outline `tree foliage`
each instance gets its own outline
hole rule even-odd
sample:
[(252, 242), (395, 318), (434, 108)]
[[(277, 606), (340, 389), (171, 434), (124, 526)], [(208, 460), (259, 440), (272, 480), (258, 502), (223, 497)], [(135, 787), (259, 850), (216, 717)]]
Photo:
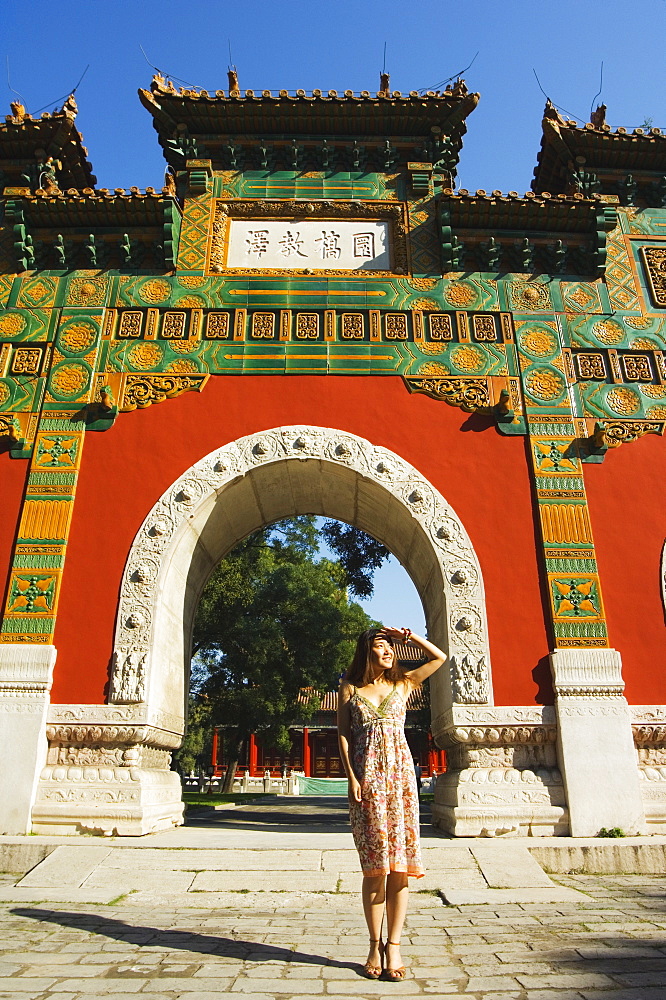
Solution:
[(337, 521), (329, 520), (322, 526), (322, 536), (330, 548), (337, 556), (346, 577), (348, 587), (351, 593), (358, 597), (370, 597), (374, 593), (373, 578), (374, 572), (391, 555), (388, 549), (371, 536), (350, 525)]
[[(224, 725), (231, 758), (237, 760), (250, 733), (256, 733), (262, 744), (289, 752), (288, 725), (309, 720), (320, 705), (316, 692), (332, 689), (350, 662), (357, 634), (373, 624), (360, 606), (348, 600), (347, 573), (339, 561), (318, 558), (318, 534), (314, 518), (307, 516), (280, 522), (245, 539), (220, 563), (207, 582), (198, 607), (194, 626), (192, 690), (201, 709), (193, 721), (195, 730), (202, 727), (204, 715), (210, 725)], [(310, 697), (303, 698), (303, 690), (311, 689)]]

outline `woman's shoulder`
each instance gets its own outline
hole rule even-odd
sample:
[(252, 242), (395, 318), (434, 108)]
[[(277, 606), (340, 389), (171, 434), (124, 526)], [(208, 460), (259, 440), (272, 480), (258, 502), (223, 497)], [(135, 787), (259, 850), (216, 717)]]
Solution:
[(344, 676), (340, 681), (338, 696), (342, 702), (349, 700), (356, 690), (355, 686), (349, 682)]

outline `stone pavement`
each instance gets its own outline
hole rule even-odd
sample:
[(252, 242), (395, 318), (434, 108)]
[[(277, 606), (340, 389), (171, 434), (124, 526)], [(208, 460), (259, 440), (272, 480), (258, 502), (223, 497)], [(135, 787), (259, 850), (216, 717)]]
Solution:
[(425, 826), (422, 831), (426, 878), (414, 882), (402, 952), (410, 968), (404, 983), (369, 982), (359, 972), (368, 944), (360, 906), (358, 862), (347, 826), (321, 818), (327, 807), (314, 804), (289, 805), (282, 813), (273, 805), (224, 811), (181, 828), (142, 838), (0, 837), (0, 859), (15, 859), (14, 874), (0, 875), (0, 1000), (218, 1000), (223, 993), (238, 994), (241, 1000), (289, 1000), (307, 995), (363, 998), (384, 997), (458, 996), (487, 1000), (666, 1000), (666, 883), (662, 863), (657, 875), (546, 875), (526, 846), (541, 858), (564, 854), (580, 860), (609, 853), (615, 865), (627, 858), (653, 866), (663, 858), (663, 838), (642, 838), (642, 843), (604, 846), (603, 842), (499, 840), (446, 840)]
[(364, 998), (382, 997), (461, 996), (483, 1000), (660, 1000), (666, 997), (666, 881), (656, 876), (586, 876), (558, 876), (564, 886), (581, 894), (574, 903), (512, 903), (447, 906), (430, 891), (413, 891), (403, 950), (410, 967), (407, 980), (399, 984), (366, 981), (359, 973), (367, 942), (358, 897), (345, 893), (305, 891), (234, 893), (234, 901), (220, 907), (207, 892), (190, 896), (189, 905), (176, 908), (132, 903), (132, 896), (110, 904), (4, 903), (0, 906), (0, 998), (31, 1000), (216, 1000), (224, 993), (239, 994), (242, 1000), (288, 1000), (306, 995)]

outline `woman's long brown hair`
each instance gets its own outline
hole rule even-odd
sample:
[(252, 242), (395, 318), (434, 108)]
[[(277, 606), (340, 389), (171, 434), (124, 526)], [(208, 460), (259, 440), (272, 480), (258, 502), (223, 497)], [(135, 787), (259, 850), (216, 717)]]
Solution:
[[(371, 657), (372, 646), (378, 634), (393, 647), (393, 640), (383, 634), (383, 628), (370, 628), (359, 635), (353, 659), (345, 675), (345, 680), (357, 687), (363, 687), (372, 680)], [(402, 671), (397, 664), (394, 651), (394, 659), (392, 667), (384, 673), (386, 678), (390, 683), (397, 683), (402, 677)]]

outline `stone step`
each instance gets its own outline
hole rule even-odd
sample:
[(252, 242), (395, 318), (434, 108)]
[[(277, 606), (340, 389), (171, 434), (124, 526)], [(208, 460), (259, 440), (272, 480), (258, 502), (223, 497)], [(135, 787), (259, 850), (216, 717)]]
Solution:
[(101, 865), (113, 850), (110, 846), (77, 846), (60, 846), (34, 868), (17, 884), (21, 888), (49, 888), (80, 887), (93, 871)]
[(489, 887), (498, 889), (519, 888), (550, 888), (553, 883), (525, 846), (514, 843), (490, 846), (471, 845), (470, 850), (480, 869)]
[[(257, 905), (267, 897), (305, 898), (314, 894), (358, 894), (362, 881), (356, 850), (264, 849), (187, 849), (75, 845), (59, 846), (15, 885), (0, 889), (0, 900), (33, 902), (36, 898), (58, 902), (107, 902), (120, 896), (138, 897), (155, 905), (178, 901), (177, 905), (209, 907), (215, 899), (255, 896)], [(488, 845), (466, 844), (428, 846), (423, 849), (426, 876), (409, 882), (413, 891), (440, 893), (435, 902), (440, 906), (442, 899), (450, 905), (539, 902), (570, 902), (580, 898), (581, 893), (555, 885), (524, 846), (515, 842)]]

